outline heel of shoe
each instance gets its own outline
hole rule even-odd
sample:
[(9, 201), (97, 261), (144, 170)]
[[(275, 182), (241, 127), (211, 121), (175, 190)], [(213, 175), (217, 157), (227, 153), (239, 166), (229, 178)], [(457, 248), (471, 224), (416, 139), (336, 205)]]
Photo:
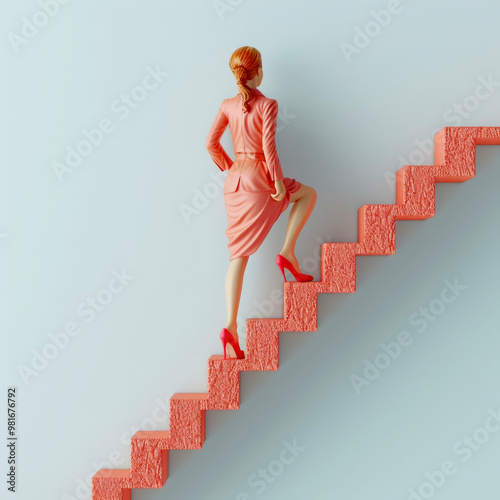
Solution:
[(236, 355), (236, 359), (244, 359), (245, 355), (243, 350), (242, 350), (235, 344), (234, 339), (230, 332), (225, 328), (221, 329), (220, 338), (223, 345), (224, 355), (224, 359), (234, 359), (227, 357), (227, 345), (228, 341), (231, 346), (232, 346), (234, 350)]
[(288, 260), (278, 253), (276, 259), (276, 263), (280, 268), (283, 275), (285, 282), (286, 280), (284, 269), (288, 269), (292, 274), (297, 281), (309, 281), (313, 280), (313, 276), (303, 273), (301, 273), (297, 270), (294, 267)]
[(227, 355), (226, 357), (227, 352), (226, 348), (228, 340), (227, 337), (227, 331), (224, 327), (221, 331), (220, 336), (220, 338), (222, 342), (223, 347), (224, 359), (227, 359)]
[(287, 281), (284, 269), (282, 267), (281, 270), (283, 276), (284, 282), (288, 282)]
[(279, 267), (281, 272), (284, 280), (285, 282), (287, 281), (284, 268), (280, 266)]

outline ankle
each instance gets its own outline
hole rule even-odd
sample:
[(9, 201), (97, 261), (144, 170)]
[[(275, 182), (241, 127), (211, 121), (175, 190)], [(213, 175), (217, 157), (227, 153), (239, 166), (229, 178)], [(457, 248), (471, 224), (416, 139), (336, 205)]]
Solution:
[(297, 262), (296, 255), (295, 257), (294, 251), (288, 250), (282, 250), (278, 253), (287, 259), (288, 260), (293, 262)]
[(228, 322), (225, 327), (234, 337), (237, 337), (237, 323), (235, 322)]

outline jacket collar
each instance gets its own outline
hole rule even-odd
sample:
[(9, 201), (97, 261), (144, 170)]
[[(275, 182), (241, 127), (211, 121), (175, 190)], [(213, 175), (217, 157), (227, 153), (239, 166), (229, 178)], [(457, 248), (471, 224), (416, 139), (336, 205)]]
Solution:
[[(260, 90), (256, 88), (257, 89), (252, 89), (253, 94), (255, 95), (264, 96), (264, 95)], [(235, 95), (240, 95), (239, 91), (238, 94)]]

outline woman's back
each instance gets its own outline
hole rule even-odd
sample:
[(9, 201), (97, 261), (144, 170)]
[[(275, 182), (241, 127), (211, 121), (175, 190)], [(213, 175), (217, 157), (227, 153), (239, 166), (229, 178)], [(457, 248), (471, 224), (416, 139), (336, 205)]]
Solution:
[(257, 153), (263, 155), (269, 174), (269, 180), (273, 181), (283, 179), (283, 174), (275, 143), (275, 137), (277, 125), (278, 107), (277, 101), (266, 97), (257, 89), (253, 89), (254, 98), (249, 102), (249, 111), (244, 113), (242, 107), (242, 97), (239, 93), (233, 97), (223, 101), (206, 140), (206, 146), (212, 158), (221, 170), (229, 170), (233, 163), (221, 146), (219, 141), (228, 124), (233, 142), (233, 147), (235, 155), (239, 153)]

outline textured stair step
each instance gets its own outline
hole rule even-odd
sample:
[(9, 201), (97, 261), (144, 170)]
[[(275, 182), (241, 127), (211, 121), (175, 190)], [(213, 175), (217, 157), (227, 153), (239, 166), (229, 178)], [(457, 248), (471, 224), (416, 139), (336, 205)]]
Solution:
[(222, 355), (212, 355), (208, 362), (208, 404), (207, 409), (239, 409), (240, 403), (240, 373), (242, 365), (242, 360), (224, 360)]
[(417, 219), (427, 219), (435, 215), (435, 184), (433, 172), (434, 167), (430, 166), (409, 166), (407, 165), (398, 170), (396, 174), (396, 204), (401, 205), (395, 218), (400, 220)]
[(376, 205), (368, 204), (359, 208), (358, 213), (358, 238), (361, 246), (360, 255), (387, 255), (394, 254), (396, 250), (395, 245), (395, 215), (398, 209), (396, 205)]
[(259, 371), (278, 370), (279, 366), (279, 331), (285, 331), (284, 326), (285, 322), (282, 318), (274, 319), (251, 318), (246, 320), (246, 356), (248, 356), (248, 363), (242, 365), (242, 368), (249, 371)]
[(92, 500), (131, 500), (130, 477), (130, 469), (100, 469), (92, 478)]
[(165, 483), (168, 477), (168, 460), (169, 438), (169, 431), (138, 431), (131, 437), (131, 465), (130, 484), (132, 488), (161, 488)]
[(485, 132), (484, 128), (464, 127), (453, 128), (451, 127), (445, 127), (434, 136), (434, 148), (435, 182), (462, 182), (475, 176), (475, 158), (476, 152), (475, 147), (476, 143), (479, 144), (481, 140), (487, 140), (497, 134), (493, 133)]
[(333, 243), (323, 243), (321, 246), (321, 281), (319, 285), (321, 293), (354, 293), (356, 290), (356, 256), (362, 247), (357, 242), (349, 243)]
[(316, 282), (299, 282), (293, 281), (284, 283), (284, 292), (283, 296), (284, 312), (284, 320), (283, 328), (287, 331), (293, 332), (308, 331), (317, 331), (317, 296), (320, 285)]
[(200, 449), (203, 445), (205, 438), (205, 411), (208, 400), (208, 393), (176, 393), (169, 399), (169, 449)]

